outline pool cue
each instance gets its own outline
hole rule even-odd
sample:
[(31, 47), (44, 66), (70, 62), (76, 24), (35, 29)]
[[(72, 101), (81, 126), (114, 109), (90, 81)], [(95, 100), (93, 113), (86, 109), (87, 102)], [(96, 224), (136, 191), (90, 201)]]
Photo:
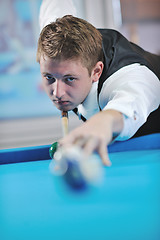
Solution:
[(67, 111), (63, 111), (61, 112), (62, 124), (63, 136), (66, 136), (68, 133), (68, 112)]
[[(60, 147), (57, 151), (62, 154), (58, 154), (55, 158), (57, 160), (57, 164), (54, 168), (58, 173), (64, 180), (71, 188), (75, 190), (84, 189), (89, 185), (93, 185), (100, 180), (100, 176), (102, 176), (102, 168), (94, 157), (91, 158), (90, 161), (85, 161), (86, 156), (82, 149), (79, 147), (74, 145), (74, 146), (67, 148)], [(63, 136), (65, 137), (68, 133), (68, 113), (67, 111), (63, 111), (61, 112), (62, 124)], [(95, 170), (97, 171), (93, 171), (93, 168), (97, 169)], [(88, 169), (90, 169), (90, 173), (89, 171)], [(87, 159), (89, 159), (88, 156)]]

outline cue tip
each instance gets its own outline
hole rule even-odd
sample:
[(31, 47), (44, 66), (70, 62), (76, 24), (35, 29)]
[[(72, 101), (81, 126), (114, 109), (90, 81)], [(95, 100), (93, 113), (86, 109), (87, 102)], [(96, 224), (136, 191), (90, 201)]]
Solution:
[(67, 117), (68, 119), (68, 112), (66, 111), (62, 111), (61, 114), (62, 119), (63, 117)]

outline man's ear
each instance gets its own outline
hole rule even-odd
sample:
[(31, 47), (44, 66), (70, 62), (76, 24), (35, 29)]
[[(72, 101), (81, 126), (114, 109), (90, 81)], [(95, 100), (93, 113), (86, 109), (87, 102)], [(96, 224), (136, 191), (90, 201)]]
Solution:
[(102, 61), (98, 61), (92, 70), (91, 74), (92, 82), (92, 83), (98, 81), (103, 71), (104, 65)]

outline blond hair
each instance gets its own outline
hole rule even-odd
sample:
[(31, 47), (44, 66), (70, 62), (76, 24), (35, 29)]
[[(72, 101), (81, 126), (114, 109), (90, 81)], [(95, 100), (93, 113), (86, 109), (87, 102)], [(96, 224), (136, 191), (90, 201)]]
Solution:
[(51, 23), (44, 27), (40, 34), (39, 41), (38, 39), (37, 59), (38, 63), (40, 61), (40, 57), (45, 55), (54, 60), (57, 60), (80, 59), (82, 63), (88, 70), (89, 74), (98, 61), (103, 61), (102, 44), (102, 37), (99, 31), (92, 25), (86, 21), (82, 19), (75, 17), (71, 15), (66, 15), (65, 17), (59, 18), (54, 22)]

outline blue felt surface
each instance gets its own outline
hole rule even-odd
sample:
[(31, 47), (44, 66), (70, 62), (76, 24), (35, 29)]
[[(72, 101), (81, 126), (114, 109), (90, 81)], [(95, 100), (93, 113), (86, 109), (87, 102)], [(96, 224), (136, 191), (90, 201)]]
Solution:
[(50, 160), (15, 164), (1, 165), (0, 170), (0, 229), (1, 239), (6, 240), (15, 239), (20, 240), (25, 240), (32, 239), (37, 240), (52, 239), (61, 240), (66, 239), (75, 240), (86, 240), (90, 239), (95, 240), (99, 239), (104, 240), (108, 239), (115, 240), (119, 239), (128, 240), (139, 240), (143, 239), (148, 240), (158, 240), (160, 235), (160, 190), (159, 186), (160, 178), (160, 150), (131, 151), (111, 153), (110, 157), (112, 162), (112, 167), (105, 169), (104, 181), (100, 185), (92, 187), (87, 191), (76, 193), (70, 190), (56, 177), (51, 175), (49, 171)]

